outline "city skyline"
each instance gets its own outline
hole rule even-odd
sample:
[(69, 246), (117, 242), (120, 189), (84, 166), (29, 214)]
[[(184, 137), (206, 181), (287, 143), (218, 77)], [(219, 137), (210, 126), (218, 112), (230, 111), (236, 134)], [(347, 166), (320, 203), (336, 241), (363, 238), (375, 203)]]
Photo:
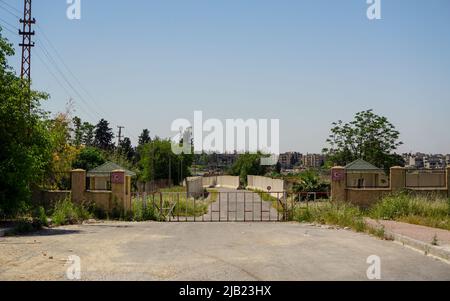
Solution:
[[(52, 98), (44, 104), (44, 108), (54, 113), (64, 111), (69, 98), (73, 99), (77, 115), (93, 124), (105, 117), (115, 130), (117, 125), (126, 125), (124, 135), (130, 137), (135, 145), (142, 129), (148, 128), (154, 136), (171, 137), (170, 123), (177, 118), (190, 118), (194, 111), (201, 109), (208, 118), (276, 118), (280, 119), (280, 152), (295, 150), (312, 153), (320, 153), (329, 134), (331, 123), (339, 120), (350, 121), (356, 112), (372, 109), (378, 114), (388, 117), (401, 133), (400, 140), (405, 143), (397, 152), (450, 153), (450, 139), (446, 139), (450, 121), (446, 114), (450, 108), (450, 3), (444, 0), (431, 3), (404, 0), (382, 2), (382, 20), (369, 21), (366, 16), (367, 1), (286, 1), (283, 6), (270, 1), (247, 2), (211, 3), (204, 1), (136, 1), (132, 4), (104, 1), (82, 1), (82, 19), (75, 22), (66, 18), (66, 2), (37, 2), (33, 10), (38, 23), (32, 68), (33, 88), (51, 93)], [(42, 28), (80, 84), (61, 66), (76, 92), (61, 79), (62, 86), (58, 85), (47, 69), (59, 74), (51, 63), (43, 64), (37, 57), (46, 58), (46, 50), (53, 51), (42, 34)], [(1, 34), (8, 37), (16, 49), (16, 57), (9, 62), (17, 71), (19, 63), (18, 38), (6, 30)], [(2, 12), (2, 19), (18, 26), (16, 17)], [(19, 10), (19, 1), (4, 0)], [(144, 18), (149, 22), (144, 28), (139, 21)]]

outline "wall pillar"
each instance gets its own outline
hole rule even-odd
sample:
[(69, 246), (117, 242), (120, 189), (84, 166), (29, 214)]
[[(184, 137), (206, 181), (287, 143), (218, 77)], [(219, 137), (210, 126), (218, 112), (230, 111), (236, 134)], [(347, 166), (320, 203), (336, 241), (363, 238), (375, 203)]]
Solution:
[(126, 182), (125, 171), (121, 170), (116, 170), (112, 172), (111, 177), (111, 187), (113, 202), (113, 207), (115, 207), (120, 210), (123, 210), (125, 213), (127, 209), (128, 209), (126, 203), (127, 198), (126, 197)]
[(80, 204), (84, 202), (85, 201), (86, 181), (86, 171), (81, 169), (76, 169), (71, 172), (71, 199), (73, 203), (77, 203)]
[(406, 169), (402, 167), (392, 167), (390, 171), (390, 184), (391, 190), (392, 192), (396, 192), (404, 190), (406, 187)]
[(333, 167), (331, 170), (332, 175), (331, 176), (332, 180), (331, 185), (331, 198), (333, 202), (343, 202), (347, 201), (346, 186), (347, 186), (346, 179), (346, 171), (344, 167)]

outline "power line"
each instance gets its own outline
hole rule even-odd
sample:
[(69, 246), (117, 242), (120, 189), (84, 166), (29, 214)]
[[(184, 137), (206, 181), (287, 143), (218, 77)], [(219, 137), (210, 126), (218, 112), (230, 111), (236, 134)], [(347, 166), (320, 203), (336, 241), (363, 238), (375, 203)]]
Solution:
[[(93, 96), (84, 86), (78, 78), (72, 71), (66, 63), (62, 57), (57, 49), (48, 37), (43, 28), (38, 24), (36, 24), (38, 30), (42, 35), (47, 43), (56, 55), (58, 59), (74, 80), (81, 89), (97, 108), (101, 108), (97, 106)], [(49, 50), (45, 48), (41, 40), (36, 40), (41, 44), (43, 49), (43, 53), (47, 56), (49, 60), (52, 65), (56, 66), (57, 72), (62, 76), (64, 80), (80, 99), (87, 107), (101, 118), (103, 116), (87, 102), (81, 94), (72, 84), (67, 78), (61, 68), (59, 68), (58, 64), (51, 54)], [(20, 19), (20, 17), (12, 11), (15, 11), (21, 15), (21, 11), (3, 0), (0, 0), (0, 8), (6, 11), (13, 16)], [(100, 110), (104, 116), (105, 114), (107, 118), (114, 123), (119, 124), (116, 120), (114, 120), (111, 116), (100, 109)], [(130, 137), (137, 139), (137, 137), (126, 130)]]
[(15, 7), (14, 7), (7, 2), (3, 0), (0, 0), (0, 2), (4, 3), (4, 5), (5, 5), (12, 9), (16, 11), (20, 14), (21, 12), (20, 10)]
[[(51, 69), (49, 66), (38, 52), (36, 52), (36, 54), (37, 58), (38, 58), (47, 70), (49, 73), (55, 80), (62, 89), (66, 92), (67, 96), (71, 99), (73, 99), (70, 92), (67, 89), (61, 82), (59, 79)], [(90, 116), (88, 117), (93, 119), (91, 120), (96, 120), (96, 118), (92, 116), (89, 112), (90, 111), (83, 110), (85, 109), (81, 106), (79, 106), (79, 109), (84, 113)]]
[[(74, 74), (57, 49), (48, 37), (44, 30), (41, 26), (37, 25), (37, 28), (44, 38), (47, 44), (56, 55), (57, 59), (61, 62), (65, 70), (69, 73), (76, 83), (86, 95), (92, 102), (92, 105), (96, 107), (96, 109), (89, 104), (85, 100), (77, 90), (77, 94), (87, 106), (97, 114), (100, 118), (104, 116), (117, 125), (120, 124), (116, 120), (112, 119), (110, 115), (105, 113), (96, 103), (92, 95), (84, 86), (75, 74)], [(102, 112), (102, 116), (97, 112), (99, 108)], [(54, 58), (53, 60), (55, 65), (58, 64)], [(133, 135), (129, 135), (133, 138), (138, 139)], [(60, 73), (64, 73), (63, 72), (60, 68)], [(39, 43), (43, 44), (41, 39)], [(47, 49), (46, 52), (50, 53)], [(124, 130), (127, 132), (129, 131)]]
[(16, 13), (14, 13), (9, 9), (3, 6), (3, 2), (1, 3), (0, 4), (0, 8), (2, 9), (11, 15), (17, 18), (17, 19), (21, 19), (20, 18)]
[[(4, 23), (4, 26), (2, 26), (3, 29), (9, 32), (14, 35), (17, 35), (18, 33), (17, 29), (15, 27), (5, 20), (1, 18), (0, 17), (0, 22), (2, 22)], [(0, 24), (1, 26), (1, 23)]]

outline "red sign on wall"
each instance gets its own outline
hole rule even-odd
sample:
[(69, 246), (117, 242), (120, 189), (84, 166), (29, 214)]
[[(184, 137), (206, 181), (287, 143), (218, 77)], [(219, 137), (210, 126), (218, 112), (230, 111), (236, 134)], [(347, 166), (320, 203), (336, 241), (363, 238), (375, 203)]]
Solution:
[(124, 184), (125, 182), (125, 177), (124, 173), (112, 173), (111, 180), (112, 184)]
[(336, 171), (332, 171), (332, 181), (340, 181), (344, 180), (345, 176), (345, 174), (344, 170), (334, 170)]

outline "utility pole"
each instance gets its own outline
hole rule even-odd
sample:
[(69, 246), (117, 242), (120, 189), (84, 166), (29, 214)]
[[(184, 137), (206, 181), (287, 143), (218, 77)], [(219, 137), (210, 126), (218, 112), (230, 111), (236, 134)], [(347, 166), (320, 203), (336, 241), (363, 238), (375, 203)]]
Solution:
[(20, 19), (20, 21), (23, 25), (22, 30), (19, 30), (19, 33), (22, 37), (22, 43), (18, 45), (22, 47), (21, 78), (25, 80), (30, 84), (31, 78), (31, 48), (35, 46), (35, 42), (32, 42), (32, 38), (35, 34), (35, 31), (32, 31), (32, 25), (36, 23), (35, 18), (32, 18), (32, 0), (24, 0), (24, 12), (23, 19)]
[(122, 129), (126, 128), (122, 126), (118, 126), (119, 131), (118, 136), (118, 147), (119, 147), (122, 140)]

